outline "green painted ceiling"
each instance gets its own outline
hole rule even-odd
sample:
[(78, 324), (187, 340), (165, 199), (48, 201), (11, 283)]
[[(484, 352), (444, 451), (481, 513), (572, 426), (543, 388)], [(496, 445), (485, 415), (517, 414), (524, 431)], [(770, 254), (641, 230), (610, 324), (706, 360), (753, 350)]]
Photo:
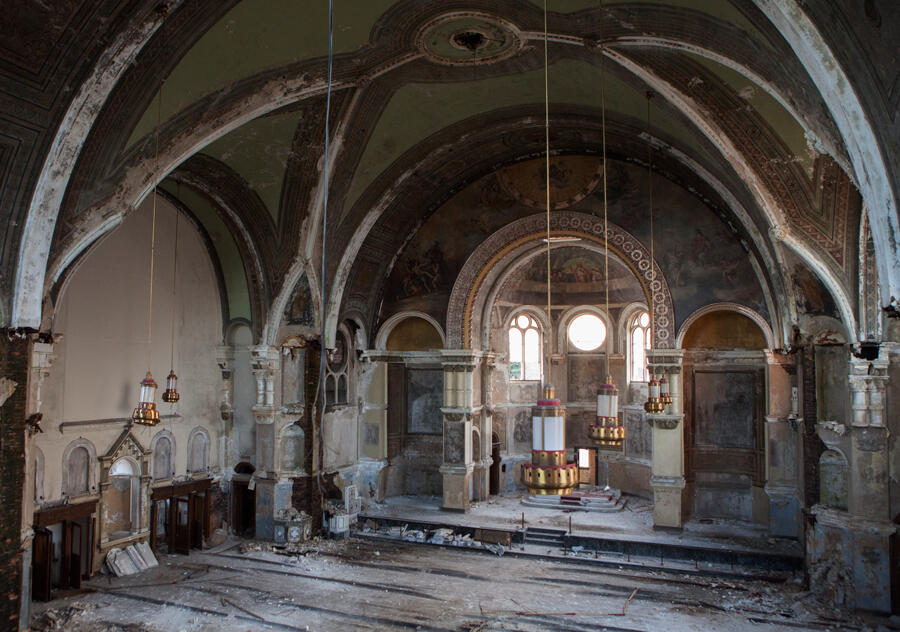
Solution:
[(705, 67), (725, 83), (753, 108), (768, 123), (787, 146), (794, 159), (798, 161), (810, 176), (814, 166), (815, 152), (809, 148), (804, 129), (794, 116), (763, 88), (738, 72), (710, 59), (690, 53), (682, 53)]
[[(385, 168), (416, 143), (447, 126), (479, 113), (505, 107), (543, 102), (543, 69), (526, 73), (463, 83), (445, 84), (419, 83), (406, 85), (397, 90), (379, 120), (365, 148), (343, 207), (341, 220), (366, 188)], [(600, 69), (588, 62), (568, 59), (553, 64), (549, 69), (551, 105), (564, 103), (583, 106), (600, 107)], [(605, 76), (606, 86), (606, 108), (627, 118), (638, 114), (643, 121), (647, 102), (643, 93), (607, 72)], [(653, 114), (654, 127), (663, 129), (680, 143), (708, 160), (713, 161), (697, 142), (697, 133), (657, 110)]]
[[(728, 0), (606, 0), (602, 2), (598, 0), (546, 0), (548, 11), (560, 13), (570, 13), (578, 11), (619, 4), (650, 5), (662, 5), (693, 10), (701, 12), (731, 23), (750, 34), (754, 35), (758, 40), (768, 45), (768, 41), (745, 15)], [(543, 9), (543, 0), (528, 0), (533, 4)]]
[(285, 170), (291, 150), (294, 133), (299, 122), (300, 115), (298, 111), (281, 111), (253, 120), (205, 147), (202, 152), (223, 162), (239, 174), (259, 196), (276, 222), (278, 217)]
[(178, 189), (175, 184), (166, 180), (159, 186), (173, 196), (178, 192), (178, 199), (190, 209), (206, 230), (218, 256), (224, 279), (230, 318), (244, 318), (251, 321), (251, 313), (248, 286), (242, 260), (237, 245), (227, 227), (220, 219), (209, 200), (188, 187), (183, 186)]
[[(298, 61), (328, 55), (328, 2), (321, 0), (316, 2), (292, 0), (243, 0), (227, 13), (197, 41), (171, 72), (164, 85), (161, 114), (163, 120), (206, 95), (235, 81), (275, 67)], [(336, 1), (334, 12), (334, 50), (336, 54), (352, 52), (368, 43), (371, 29), (378, 17), (393, 4), (395, 0), (365, 0), (351, 4)], [(155, 100), (144, 113), (131, 135), (128, 146), (152, 130), (156, 123), (157, 109)]]

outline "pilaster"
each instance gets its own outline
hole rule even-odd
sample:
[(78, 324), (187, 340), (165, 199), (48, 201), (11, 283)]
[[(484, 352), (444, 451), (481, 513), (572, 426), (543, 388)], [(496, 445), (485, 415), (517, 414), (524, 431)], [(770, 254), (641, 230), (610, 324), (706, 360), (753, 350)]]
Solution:
[(682, 367), (683, 349), (653, 349), (648, 352), (648, 364), (652, 373), (666, 376), (673, 401), (662, 414), (647, 414), (647, 421), (652, 427), (652, 474), (650, 483), (654, 504), (654, 528), (682, 528), (685, 518), (685, 492), (686, 482), (684, 474), (683, 386)]
[(794, 356), (766, 350), (767, 369), (766, 374), (766, 398), (765, 437), (766, 477), (765, 492), (768, 499), (769, 530), (775, 536), (799, 538), (802, 532), (802, 500), (800, 470), (802, 459), (802, 419), (800, 415), (799, 390), (795, 382), (796, 368)]
[(888, 430), (885, 424), (885, 393), (888, 377), (888, 350), (882, 347), (878, 357), (870, 360), (851, 355), (849, 372), (850, 402), (848, 511), (817, 505), (810, 510), (816, 519), (808, 534), (807, 548), (809, 552), (811, 589), (824, 594), (837, 604), (868, 610), (887, 613), (891, 611), (891, 539), (897, 528), (890, 520)]
[(447, 509), (466, 511), (470, 506), (470, 489), (474, 466), (471, 441), (473, 412), (473, 380), (474, 370), (480, 354), (471, 350), (442, 350), (442, 365), (444, 377), (444, 393), (442, 410), (443, 420), (443, 457), (440, 471), (443, 478), (443, 507)]
[(276, 447), (275, 420), (279, 412), (275, 396), (275, 383), (280, 367), (280, 351), (278, 347), (262, 345), (251, 348), (251, 366), (256, 382), (256, 402), (252, 409), (256, 425), (256, 470), (251, 481), (255, 488), (256, 510), (256, 537), (262, 539), (274, 539), (274, 518), (276, 510), (276, 496), (275, 451)]

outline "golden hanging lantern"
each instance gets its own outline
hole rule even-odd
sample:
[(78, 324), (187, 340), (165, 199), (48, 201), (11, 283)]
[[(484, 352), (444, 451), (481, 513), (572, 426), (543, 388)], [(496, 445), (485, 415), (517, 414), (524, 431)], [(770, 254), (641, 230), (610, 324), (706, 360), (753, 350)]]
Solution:
[(134, 409), (132, 417), (134, 423), (151, 426), (156, 426), (159, 422), (159, 413), (155, 401), (155, 397), (158, 386), (148, 370), (145, 377), (140, 384), (141, 388), (138, 406)]
[(522, 464), (523, 483), (532, 494), (546, 495), (567, 494), (573, 491), (578, 482), (578, 468), (576, 462), (566, 463), (565, 409), (560, 400), (555, 398), (553, 386), (547, 383), (544, 388), (543, 396), (532, 409), (532, 462)]
[(162, 400), (167, 403), (175, 403), (179, 401), (180, 396), (177, 390), (177, 380), (179, 379), (172, 368), (166, 379), (166, 389), (162, 396)]
[(625, 435), (625, 426), (621, 423), (618, 413), (618, 391), (611, 376), (607, 375), (606, 382), (598, 387), (597, 400), (597, 422), (589, 427), (589, 434), (593, 442), (601, 448), (612, 449), (620, 449), (624, 443)]

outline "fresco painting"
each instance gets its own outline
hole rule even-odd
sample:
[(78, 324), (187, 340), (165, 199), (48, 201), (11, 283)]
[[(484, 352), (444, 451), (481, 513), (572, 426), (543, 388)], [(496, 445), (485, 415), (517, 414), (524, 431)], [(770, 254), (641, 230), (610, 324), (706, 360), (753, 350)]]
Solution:
[[(401, 310), (421, 310), (441, 322), (445, 319), (447, 302), (455, 279), (468, 257), (482, 241), (506, 224), (541, 211), (531, 204), (546, 190), (542, 159), (537, 159), (506, 167), (480, 179), (462, 190), (427, 219), (397, 258), (387, 284), (381, 319)], [(654, 174), (654, 237), (657, 260), (671, 289), (678, 327), (693, 311), (712, 302), (729, 301), (740, 303), (768, 317), (764, 295), (741, 242), (709, 207), (690, 192), (660, 176)], [(648, 173), (643, 167), (610, 159), (608, 177), (609, 221), (629, 231), (649, 249), (650, 241), (647, 196)], [(551, 200), (554, 205), (563, 204), (571, 210), (602, 216), (603, 189), (595, 181), (600, 163), (597, 157), (567, 156), (555, 158), (551, 164)], [(553, 273), (589, 282), (597, 282), (597, 272), (585, 261), (574, 261)]]

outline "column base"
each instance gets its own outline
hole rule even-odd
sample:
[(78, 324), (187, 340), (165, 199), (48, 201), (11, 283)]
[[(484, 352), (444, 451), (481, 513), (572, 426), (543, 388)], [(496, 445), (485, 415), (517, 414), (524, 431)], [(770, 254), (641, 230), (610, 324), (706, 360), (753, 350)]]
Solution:
[(653, 514), (655, 528), (672, 528), (679, 529), (683, 527), (684, 518), (683, 511), (683, 495), (686, 482), (684, 477), (678, 476), (674, 477), (652, 476), (650, 484), (654, 501)]
[(766, 485), (765, 490), (769, 503), (769, 531), (774, 536), (798, 539), (802, 536), (802, 504), (798, 490), (793, 487), (779, 487)]
[(817, 505), (810, 510), (816, 519), (814, 526), (807, 531), (807, 550), (811, 591), (818, 593), (836, 605), (883, 613), (891, 613), (891, 574), (890, 539), (897, 527), (888, 521), (875, 521), (857, 517), (846, 512)]
[(470, 499), (473, 470), (472, 464), (465, 466), (442, 466), (439, 470), (443, 478), (443, 496), (442, 509), (467, 512), (471, 505)]

